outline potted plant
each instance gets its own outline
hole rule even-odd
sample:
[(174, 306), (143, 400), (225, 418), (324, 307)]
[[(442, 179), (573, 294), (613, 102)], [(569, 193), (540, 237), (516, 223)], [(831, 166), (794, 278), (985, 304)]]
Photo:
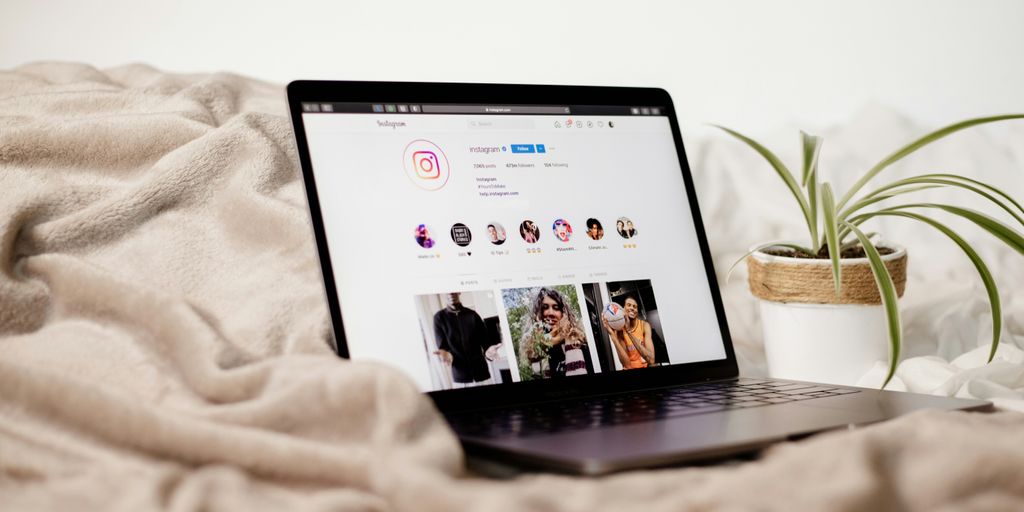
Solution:
[[(1024, 236), (1013, 227), (980, 212), (952, 204), (912, 202), (878, 205), (884, 201), (929, 188), (954, 187), (987, 200), (1006, 212), (1018, 224), (1024, 227), (1024, 208), (1009, 195), (991, 185), (956, 174), (937, 173), (921, 174), (865, 190), (865, 186), (891, 165), (928, 144), (972, 126), (1013, 119), (1024, 119), (1024, 113), (971, 119), (956, 123), (928, 134), (896, 150), (867, 171), (838, 198), (830, 183), (819, 178), (818, 161), (823, 139), (801, 132), (803, 161), (799, 176), (790, 171), (776, 155), (753, 139), (728, 128), (716, 126), (761, 154), (790, 191), (806, 223), (807, 239), (798, 241), (770, 242), (755, 246), (735, 264), (747, 261), (749, 286), (753, 295), (759, 298), (769, 371), (773, 377), (852, 384), (878, 360), (888, 357), (889, 367), (882, 388), (893, 378), (901, 353), (901, 327), (898, 301), (906, 282), (907, 250), (895, 244), (879, 241), (877, 233), (865, 232), (865, 224), (878, 217), (897, 217), (916, 221), (945, 235), (960, 247), (976, 268), (987, 293), (992, 315), (992, 338), (989, 362), (994, 357), (1002, 331), (1001, 303), (992, 273), (974, 248), (956, 232), (927, 214), (937, 210), (963, 217), (1024, 256)], [(879, 334), (886, 331), (889, 344)]]

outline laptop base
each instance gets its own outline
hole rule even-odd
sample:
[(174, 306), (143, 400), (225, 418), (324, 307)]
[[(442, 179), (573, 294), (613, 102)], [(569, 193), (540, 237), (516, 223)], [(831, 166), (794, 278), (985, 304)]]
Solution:
[[(987, 411), (992, 409), (990, 402), (838, 386), (831, 387), (855, 392), (786, 403), (702, 413), (677, 417), (653, 417), (649, 420), (546, 433), (532, 433), (528, 435), (460, 436), (468, 456), (473, 462), (476, 471), (499, 477), (513, 476), (524, 469), (541, 470), (571, 474), (598, 475), (630, 469), (713, 462), (744, 454), (748, 457), (775, 443), (801, 439), (820, 432), (852, 428), (882, 421), (917, 410), (928, 408)], [(767, 382), (797, 383), (772, 379), (760, 379)]]

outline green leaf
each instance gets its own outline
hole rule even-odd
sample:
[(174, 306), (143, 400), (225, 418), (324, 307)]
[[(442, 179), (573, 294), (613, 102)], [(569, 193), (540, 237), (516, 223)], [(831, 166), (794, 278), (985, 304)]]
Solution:
[(832, 190), (830, 184), (826, 182), (821, 185), (822, 210), (824, 217), (824, 225), (826, 241), (831, 262), (834, 282), (835, 294), (836, 298), (840, 297), (841, 287), (841, 272), (840, 257), (841, 253), (839, 241), (836, 217), (836, 207)]
[(820, 250), (820, 246), (818, 230), (819, 201), (818, 198), (818, 174), (817, 169), (812, 170), (808, 179), (808, 185), (806, 188), (808, 197), (810, 222), (811, 222), (811, 244), (813, 249)]
[[(846, 209), (839, 217), (844, 220), (851, 214), (869, 205), (894, 196), (927, 188), (941, 187), (945, 186), (958, 188), (972, 192), (990, 201), (1005, 211), (1024, 227), (1024, 218), (1008, 205), (1001, 200), (985, 191), (988, 191), (1000, 196), (1024, 214), (1024, 209), (1007, 194), (999, 189), (978, 181), (957, 177), (953, 175), (933, 175), (918, 176), (897, 181), (877, 189)], [(920, 187), (909, 187), (918, 184), (928, 184)], [(960, 183), (964, 181), (969, 183)]]
[(865, 251), (880, 294), (886, 315), (890, 345), (890, 360), (889, 369), (881, 388), (884, 389), (894, 375), (899, 361), (901, 349), (901, 323), (898, 306), (898, 298), (895, 285), (889, 272), (877, 250), (868, 237), (855, 226), (848, 222), (843, 225), (856, 235)]
[[(929, 208), (940, 209), (969, 220), (996, 237), (1024, 256), (1024, 236), (997, 220), (987, 215), (977, 211), (951, 205), (935, 203), (914, 203), (893, 207), (876, 213), (914, 208)], [(864, 215), (873, 215), (869, 213)]]
[(986, 183), (958, 175), (941, 173), (925, 175), (923, 176), (927, 177), (942, 178), (963, 181), (987, 190), (998, 195), (1017, 208), (1017, 210), (1024, 214), (1024, 207), (1003, 191)]
[(988, 362), (991, 362), (997, 350), (1001, 334), (1002, 320), (1001, 303), (996, 283), (987, 266), (974, 249), (961, 237), (955, 232), (946, 226), (928, 217), (916, 213), (908, 212), (893, 211), (879, 213), (879, 215), (904, 217), (916, 220), (930, 225), (944, 234), (955, 242), (965, 253), (975, 266), (985, 286), (990, 305), (993, 326), (991, 346)]
[(844, 220), (848, 219), (850, 215), (870, 205), (901, 195), (928, 189), (941, 188), (941, 185), (933, 184), (932, 185), (910, 186), (895, 188), (891, 188), (881, 193), (873, 193), (858, 201), (847, 208), (837, 216), (840, 220)]
[[(840, 249), (843, 250), (854, 247), (859, 244), (859, 240), (855, 240), (848, 242), (841, 245)], [(875, 237), (879, 234), (876, 232), (868, 232), (866, 236), (870, 239)]]
[(814, 251), (804, 247), (795, 244), (775, 242), (768, 242), (755, 247), (746, 253), (732, 264), (729, 269), (726, 276), (725, 283), (728, 284), (732, 274), (736, 267), (747, 258), (754, 253), (766, 248), (776, 246), (788, 248), (807, 255), (813, 258), (815, 255)]
[(784, 182), (799, 205), (808, 227), (809, 232), (815, 232), (815, 224), (811, 219), (808, 205), (806, 200), (801, 192), (798, 184), (792, 174), (775, 154), (762, 145), (746, 136), (728, 128), (717, 125), (711, 125), (722, 130), (748, 145), (762, 156), (770, 164), (777, 174)]
[(987, 123), (1017, 119), (1024, 119), (1024, 114), (1010, 114), (965, 120), (945, 127), (930, 133), (898, 149), (878, 163), (863, 175), (847, 192), (839, 202), (839, 209), (843, 208), (864, 185), (884, 169), (926, 145), (967, 128)]
[(871, 213), (859, 215), (847, 221), (845, 220), (837, 221), (841, 227), (840, 232), (839, 238), (841, 243), (848, 236), (852, 234), (849, 228), (845, 227), (845, 223), (849, 223), (859, 227), (860, 225), (869, 220)]
[(801, 131), (801, 135), (803, 154), (803, 168), (801, 185), (806, 187), (811, 174), (816, 170), (822, 141), (822, 137), (813, 136)]

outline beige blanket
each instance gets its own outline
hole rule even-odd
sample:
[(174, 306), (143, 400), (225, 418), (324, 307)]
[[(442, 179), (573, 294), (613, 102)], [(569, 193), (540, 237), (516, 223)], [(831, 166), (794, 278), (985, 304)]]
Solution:
[(383, 366), (341, 361), (328, 348), (328, 321), (282, 87), (231, 75), (174, 75), (137, 65), (105, 70), (70, 64), (35, 64), (0, 73), (0, 510), (589, 510), (987, 510), (1020, 508), (1024, 499), (1024, 416), (1013, 413), (982, 415), (926, 412), (860, 431), (832, 434), (776, 448), (759, 461), (736, 466), (639, 472), (594, 480), (539, 475), (501, 482), (464, 477), (458, 443), (430, 404), (406, 379)]

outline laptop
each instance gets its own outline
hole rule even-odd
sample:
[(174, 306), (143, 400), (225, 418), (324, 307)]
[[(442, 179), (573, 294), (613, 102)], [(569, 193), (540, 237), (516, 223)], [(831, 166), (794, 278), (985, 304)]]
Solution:
[(298, 81), (288, 84), (288, 98), (338, 355), (352, 360), (381, 362), (401, 370), (433, 401), (456, 431), (472, 463), (593, 475), (635, 468), (671, 465), (755, 451), (776, 442), (823, 431), (877, 422), (922, 408), (987, 410), (989, 402), (740, 376), (675, 111), (669, 94), (662, 89), (521, 85)]

